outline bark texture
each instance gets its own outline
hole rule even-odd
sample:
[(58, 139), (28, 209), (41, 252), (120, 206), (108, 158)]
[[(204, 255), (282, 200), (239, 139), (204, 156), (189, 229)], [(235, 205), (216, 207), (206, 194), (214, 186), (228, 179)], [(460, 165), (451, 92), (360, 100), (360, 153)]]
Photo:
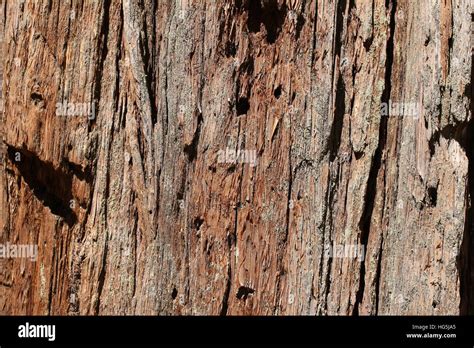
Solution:
[[(1, 0), (2, 70), (2, 160), (0, 168), (0, 243), (38, 244), (38, 260), (0, 259), (0, 314), (140, 314), (289, 315), (465, 314), (474, 312), (474, 256), (472, 199), (474, 192), (472, 97), (472, 32), (473, 4), (471, 0), (125, 0), (119, 1)], [(57, 116), (57, 102), (95, 103), (96, 118)], [(388, 103), (416, 103), (418, 117), (381, 116), (381, 105)], [(332, 257), (327, 251), (337, 245), (362, 245), (365, 249), (365, 258)], [(255, 164), (219, 160), (219, 151), (246, 150), (257, 155)]]

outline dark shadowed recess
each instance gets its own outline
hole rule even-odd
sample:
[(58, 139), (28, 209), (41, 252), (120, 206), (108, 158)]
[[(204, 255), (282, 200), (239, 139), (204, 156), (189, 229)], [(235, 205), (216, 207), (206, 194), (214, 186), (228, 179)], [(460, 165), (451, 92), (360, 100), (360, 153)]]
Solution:
[(91, 174), (78, 166), (66, 161), (64, 165), (56, 168), (52, 163), (40, 160), (35, 154), (25, 149), (19, 149), (7, 144), (7, 151), (10, 162), (17, 168), (18, 172), (33, 193), (43, 205), (49, 208), (53, 214), (62, 217), (66, 223), (70, 226), (74, 225), (77, 221), (77, 217), (70, 205), (74, 197), (72, 195), (72, 187), (73, 177), (75, 176), (82, 180), (91, 181)]

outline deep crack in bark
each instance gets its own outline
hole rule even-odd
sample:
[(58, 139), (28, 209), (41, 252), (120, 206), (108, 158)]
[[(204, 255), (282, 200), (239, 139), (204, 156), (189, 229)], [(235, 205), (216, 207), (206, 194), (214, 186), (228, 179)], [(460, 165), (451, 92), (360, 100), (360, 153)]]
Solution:
[[(377, 179), (382, 163), (382, 156), (386, 144), (387, 136), (388, 117), (382, 117), (380, 122), (379, 133), (379, 142), (373, 158), (369, 175), (364, 201), (364, 210), (359, 225), (361, 233), (360, 237), (360, 241), (366, 251), (371, 227), (371, 222), (377, 190)], [(385, 86), (382, 95), (382, 102), (388, 103), (391, 95), (391, 83), (393, 63), (394, 49), (395, 21), (395, 16), (397, 4), (396, 0), (393, 0), (390, 5), (390, 32), (387, 44), (385, 79)], [(366, 261), (366, 257), (361, 263), (359, 279), (359, 287), (356, 296), (356, 301), (353, 308), (353, 315), (359, 316), (359, 307), (363, 300), (365, 287)], [(378, 308), (378, 294), (376, 295), (377, 301)], [(376, 274), (376, 279), (381, 275)], [(378, 285), (381, 280), (376, 280)], [(381, 270), (377, 265), (377, 271)], [(381, 259), (382, 252), (379, 256)]]

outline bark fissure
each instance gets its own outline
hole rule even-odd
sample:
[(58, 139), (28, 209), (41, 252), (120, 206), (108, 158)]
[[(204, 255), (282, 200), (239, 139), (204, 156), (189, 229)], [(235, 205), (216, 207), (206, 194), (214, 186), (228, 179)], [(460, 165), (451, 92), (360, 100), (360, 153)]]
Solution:
[(97, 299), (95, 303), (94, 312), (96, 315), (99, 314), (101, 301), (101, 298), (104, 287), (106, 277), (107, 257), (108, 249), (107, 245), (108, 241), (108, 234), (107, 229), (106, 231), (103, 248), (103, 257), (101, 261), (100, 268), (100, 270), (98, 278)]
[(474, 243), (474, 121), (472, 118), (474, 93), (472, 83), (474, 75), (474, 55), (471, 54), (471, 74), (469, 87), (466, 86), (466, 90), (465, 94), (469, 99), (469, 110), (471, 118), (456, 134), (460, 135), (459, 143), (463, 148), (468, 159), (468, 173), (466, 198), (467, 196), (466, 208), (465, 225), (461, 247), (457, 262), (460, 280), (460, 313), (463, 315), (474, 314), (474, 255), (473, 251)]
[[(360, 243), (367, 251), (369, 236), (377, 191), (377, 179), (379, 175), (383, 160), (383, 155), (386, 144), (388, 128), (388, 117), (382, 117), (380, 121), (378, 143), (378, 145), (373, 156), (365, 193), (364, 198), (364, 210), (359, 223), (360, 233)], [(386, 54), (384, 86), (381, 103), (389, 103), (391, 95), (392, 85), (392, 74), (394, 51), (395, 19), (395, 15), (397, 7), (397, 0), (391, 0), (388, 9), (390, 14), (389, 27), (390, 29), (387, 43)], [(361, 263), (359, 277), (359, 287), (356, 294), (356, 301), (353, 308), (353, 315), (359, 315), (359, 307), (363, 299), (365, 287), (366, 263), (365, 257)], [(377, 264), (376, 282), (378, 285), (380, 276), (379, 267)], [(380, 251), (378, 263), (380, 262), (382, 254)], [(376, 307), (378, 307), (378, 293), (377, 295)], [(379, 288), (377, 285), (377, 293)]]
[[(0, 314), (219, 314), (223, 315), (302, 314), (336, 315), (397, 314), (473, 314), (474, 254), (472, 115), (472, 47), (469, 29), (474, 17), (469, 1), (427, 0), (427, 5), (416, 2), (336, 0), (327, 2), (303, 0), (174, 1), (108, 0), (98, 3), (49, 2), (40, 6), (0, 0), (1, 80), (4, 111), (0, 115), (0, 136), (6, 147), (0, 163), (0, 243), (38, 244), (38, 262), (25, 262), (0, 258)], [(92, 120), (80, 115), (57, 117), (57, 103), (94, 103), (97, 117)], [(380, 103), (415, 104), (419, 118), (379, 110)], [(327, 253), (354, 246), (363, 247), (364, 259)]]

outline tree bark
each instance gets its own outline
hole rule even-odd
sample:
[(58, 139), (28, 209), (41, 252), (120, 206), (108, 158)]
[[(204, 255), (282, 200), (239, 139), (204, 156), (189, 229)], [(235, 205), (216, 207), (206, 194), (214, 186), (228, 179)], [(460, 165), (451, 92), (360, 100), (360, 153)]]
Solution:
[[(2, 164), (0, 168), (0, 243), (39, 245), (37, 262), (16, 258), (0, 259), (0, 314), (120, 314), (311, 315), (458, 314), (474, 313), (474, 232), (472, 202), (474, 192), (472, 98), (472, 21), (474, 10), (471, 0), (231, 0), (121, 1), (1, 0), (2, 62)], [(96, 114), (60, 116), (58, 105), (91, 103)], [(395, 111), (381, 112), (387, 104), (416, 105), (416, 116), (397, 116)], [(342, 257), (334, 252), (339, 247), (358, 246), (364, 257)]]

